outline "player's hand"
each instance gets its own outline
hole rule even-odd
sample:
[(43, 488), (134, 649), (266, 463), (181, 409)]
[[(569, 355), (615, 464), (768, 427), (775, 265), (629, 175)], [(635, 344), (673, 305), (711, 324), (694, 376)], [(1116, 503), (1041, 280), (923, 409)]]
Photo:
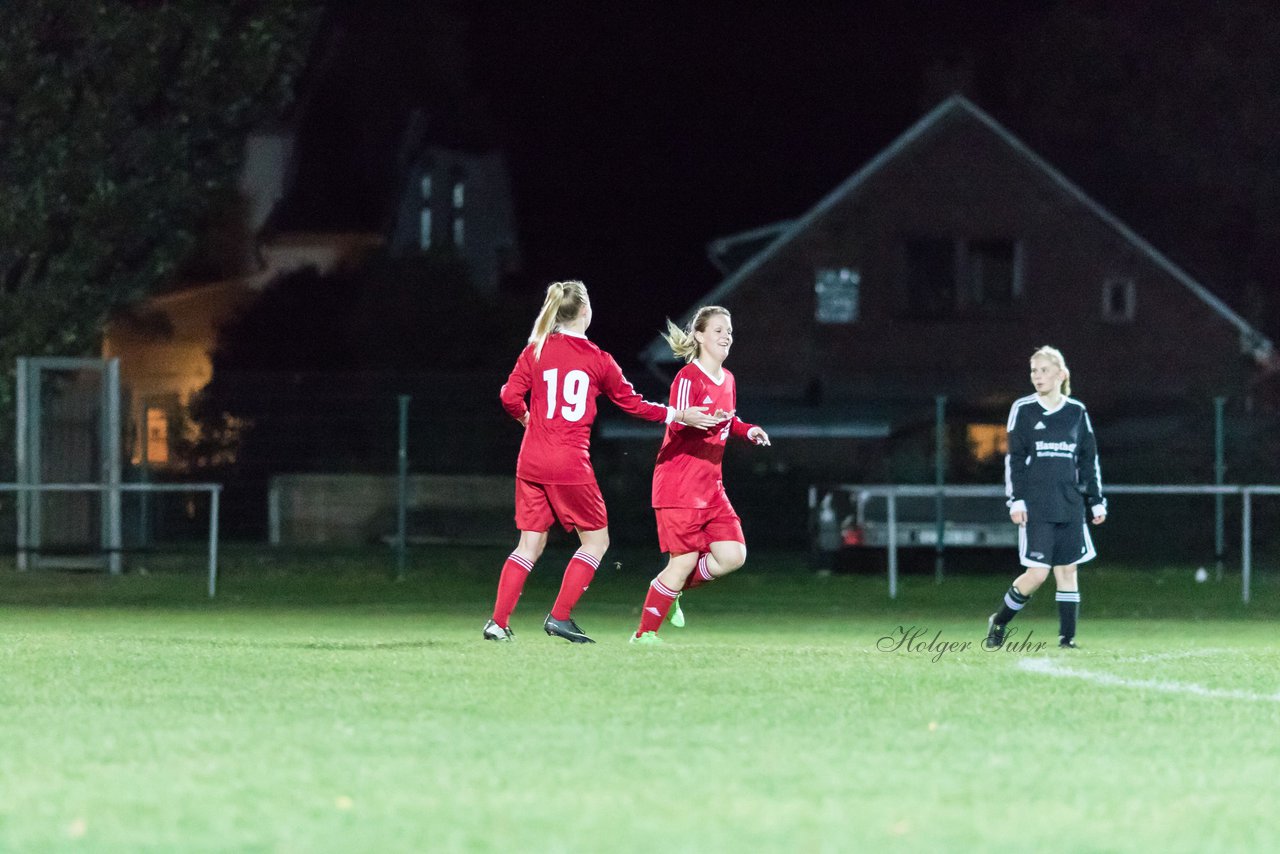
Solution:
[(750, 429), (747, 435), (747, 439), (757, 445), (764, 446), (769, 446), (771, 443), (767, 434), (762, 428), (755, 426)]
[(1094, 516), (1092, 520), (1092, 524), (1096, 526), (1104, 523), (1106, 519), (1106, 514), (1102, 513)]
[(686, 407), (678, 413), (676, 420), (680, 423), (701, 430), (707, 430), (719, 423), (715, 416), (708, 414), (704, 406)]
[(526, 410), (521, 416), (518, 421), (522, 427), (527, 428), (529, 423), (530, 413)]
[(1021, 526), (1025, 526), (1027, 519), (1027, 515), (1025, 511), (1017, 510), (1019, 511), (1011, 511), (1010, 514), (1011, 521), (1015, 524)]
[(735, 411), (729, 411), (727, 412), (719, 408), (712, 416), (717, 419), (717, 424), (731, 419), (734, 417)]

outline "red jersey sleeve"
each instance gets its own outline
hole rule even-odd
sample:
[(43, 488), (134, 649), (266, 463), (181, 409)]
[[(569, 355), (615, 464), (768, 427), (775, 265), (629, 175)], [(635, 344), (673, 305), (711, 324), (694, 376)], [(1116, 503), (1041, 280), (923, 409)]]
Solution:
[(610, 355), (601, 351), (602, 362), (599, 381), (601, 390), (611, 401), (625, 412), (638, 418), (653, 421), (669, 421), (669, 408), (663, 405), (645, 400), (625, 377), (615, 359)]
[(756, 425), (743, 421), (735, 415), (731, 421), (730, 426), (730, 435), (737, 438), (746, 439), (748, 434)]
[(500, 400), (505, 410), (514, 418), (518, 420), (522, 419), (527, 411), (525, 398), (532, 385), (531, 355), (532, 346), (524, 348), (507, 380), (500, 390)]

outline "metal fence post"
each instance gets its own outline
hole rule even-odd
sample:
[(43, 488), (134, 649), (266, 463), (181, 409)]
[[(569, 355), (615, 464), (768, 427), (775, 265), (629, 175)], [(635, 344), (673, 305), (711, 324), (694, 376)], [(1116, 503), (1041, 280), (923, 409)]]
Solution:
[(1247, 487), (1242, 490), (1242, 577), (1241, 581), (1242, 587), (1241, 595), (1243, 604), (1249, 604), (1251, 596), (1251, 503), (1252, 491)]
[(403, 580), (405, 576), (407, 537), (408, 465), (408, 410), (411, 397), (407, 395), (399, 395), (398, 486), (397, 509), (397, 536), (396, 540), (397, 558), (396, 580)]
[(889, 597), (894, 600), (897, 596), (898, 578), (897, 531), (896, 492), (890, 490), (887, 495), (888, 553), (888, 569)]
[[(1214, 398), (1214, 465), (1215, 485), (1222, 486), (1225, 482), (1225, 470), (1224, 409), (1226, 398), (1219, 396)], [(1225, 544), (1225, 497), (1221, 492), (1214, 495), (1215, 511), (1215, 579), (1219, 581), (1223, 580)]]
[(935, 402), (936, 413), (935, 438), (936, 447), (935, 458), (935, 483), (938, 489), (935, 501), (936, 520), (935, 569), (935, 583), (942, 584), (944, 576), (945, 530), (946, 526), (944, 511), (944, 492), (946, 461), (946, 424), (945, 415), (947, 399), (946, 395), (937, 395)]

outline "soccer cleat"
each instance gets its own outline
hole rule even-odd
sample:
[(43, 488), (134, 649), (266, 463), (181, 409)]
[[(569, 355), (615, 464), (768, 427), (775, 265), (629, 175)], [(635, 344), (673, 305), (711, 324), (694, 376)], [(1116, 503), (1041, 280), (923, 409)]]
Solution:
[(1006, 627), (995, 623), (996, 614), (993, 613), (988, 620), (988, 633), (983, 643), (985, 648), (990, 649), (998, 649), (1003, 645), (1005, 638)]
[(498, 626), (494, 620), (490, 619), (484, 626), (483, 635), (484, 639), (499, 642), (513, 642), (515, 639), (514, 632), (509, 628), (505, 628)]
[(663, 643), (662, 639), (658, 635), (656, 631), (649, 631), (637, 636), (632, 636), (630, 640), (630, 644), (649, 645), (659, 645)]
[(668, 620), (675, 628), (683, 628), (685, 625), (685, 618), (682, 610), (680, 606), (680, 595), (677, 594), (668, 613)]
[(573, 643), (596, 643), (571, 619), (559, 620), (548, 614), (544, 623), (544, 630), (547, 635), (560, 637)]
[(1059, 642), (1059, 648), (1079, 649), (1073, 638), (1067, 638), (1060, 635)]

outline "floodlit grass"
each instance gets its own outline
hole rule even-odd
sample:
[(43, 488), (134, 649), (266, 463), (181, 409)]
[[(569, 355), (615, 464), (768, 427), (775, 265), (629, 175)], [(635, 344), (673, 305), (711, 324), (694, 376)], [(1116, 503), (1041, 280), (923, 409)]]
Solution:
[(1082, 572), (1084, 604), (1078, 652), (1056, 649), (1056, 609), (1047, 588), (1018, 620), (1027, 648), (993, 653), (979, 649), (986, 619), (1012, 575), (963, 576), (935, 586), (931, 575), (907, 575), (893, 603), (880, 576), (814, 576), (799, 558), (754, 555), (740, 574), (686, 596), (687, 629), (663, 629), (664, 647), (628, 645), (656, 555), (611, 554), (575, 617), (600, 643), (575, 647), (540, 632), (569, 550), (550, 550), (531, 580), (513, 623), (519, 641), (503, 646), (479, 640), (504, 550), (418, 551), (405, 581), (394, 582), (387, 553), (277, 557), (247, 549), (227, 554), (217, 601), (204, 600), (199, 557), (124, 578), (0, 569), (0, 851), (970, 851), (1280, 851), (1274, 791), (1280, 775), (1280, 652), (1276, 642), (1280, 587), (1273, 572), (1259, 571), (1251, 606), (1239, 605), (1238, 579), (1195, 585), (1190, 567)]

